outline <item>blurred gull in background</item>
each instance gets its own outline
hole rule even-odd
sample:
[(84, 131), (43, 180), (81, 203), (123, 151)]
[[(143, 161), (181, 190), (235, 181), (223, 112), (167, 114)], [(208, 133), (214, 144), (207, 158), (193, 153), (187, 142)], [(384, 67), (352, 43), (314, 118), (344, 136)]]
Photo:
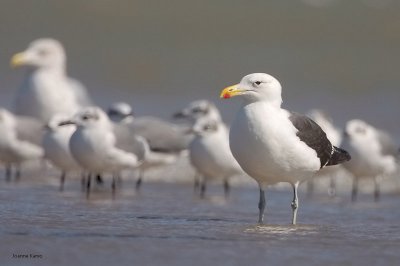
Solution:
[(206, 182), (213, 181), (223, 180), (225, 196), (226, 198), (229, 194), (230, 187), (229, 182), (230, 177), (244, 173), (232, 154), (229, 145), (228, 130), (222, 122), (223, 121), (204, 118), (199, 118), (192, 129), (196, 136), (190, 145), (190, 159), (191, 163), (202, 177), (201, 190), (201, 197), (204, 197), (206, 186)]
[(122, 102), (118, 102), (111, 105), (108, 109), (108, 115), (111, 120), (118, 123), (126, 124), (130, 129), (130, 134), (141, 136), (147, 140), (150, 146), (151, 150), (165, 152), (180, 152), (187, 149), (192, 137), (186, 134), (187, 127), (168, 122), (155, 117), (148, 116), (134, 117), (131, 106), (129, 104)]
[(75, 174), (82, 170), (82, 169), (72, 156), (69, 146), (69, 142), (72, 135), (76, 129), (76, 125), (72, 124), (64, 123), (70, 119), (70, 117), (65, 115), (59, 114), (55, 114), (50, 120), (46, 127), (46, 131), (44, 135), (42, 145), (44, 149), (45, 158), (49, 160), (54, 166), (61, 170), (60, 185), (60, 191), (62, 191), (64, 187), (65, 178), (68, 173), (72, 172)]
[(28, 68), (21, 85), (16, 95), (15, 102), (15, 112), (19, 115), (30, 116), (36, 118), (45, 123), (55, 114), (60, 113), (69, 115), (73, 115), (83, 106), (87, 106), (90, 102), (85, 88), (78, 81), (68, 77), (66, 73), (66, 55), (62, 44), (56, 40), (52, 39), (39, 39), (32, 42), (25, 51), (14, 55), (11, 60), (12, 67), (25, 66)]
[(13, 114), (6, 110), (1, 108), (0, 111), (0, 162), (4, 163), (6, 167), (6, 179), (10, 180), (11, 176), (12, 166), (14, 165), (16, 170), (15, 173), (15, 178), (19, 179), (20, 175), (20, 171), (21, 163), (30, 160), (41, 159), (43, 156), (43, 150), (41, 147), (34, 144), (28, 141), (19, 138), (16, 129), (16, 119)]
[(398, 170), (398, 162), (399, 154), (398, 147), (387, 133), (377, 129), (362, 120), (356, 119), (347, 122), (345, 130), (345, 136), (343, 140), (343, 146), (352, 154), (352, 160), (344, 164), (344, 166), (353, 176), (352, 201), (356, 200), (358, 192), (358, 185), (359, 179), (364, 179), (369, 178), (374, 180), (375, 189), (374, 190), (374, 197), (375, 201), (378, 201), (380, 196), (380, 189), (379, 187), (380, 179), (384, 177), (393, 176)]
[(223, 122), (219, 111), (216, 106), (212, 102), (205, 100), (197, 100), (192, 102), (180, 111), (174, 114), (174, 119), (181, 119), (190, 123), (192, 128), (191, 132), (195, 133), (195, 137), (189, 146), (190, 156), (190, 162), (197, 172), (195, 179), (195, 189), (200, 185), (200, 193), (203, 198), (206, 188), (206, 182), (211, 181), (220, 180), (224, 182), (225, 197), (229, 192), (229, 178), (235, 175), (243, 174), (243, 172), (231, 153), (229, 146), (229, 135), (227, 127)]

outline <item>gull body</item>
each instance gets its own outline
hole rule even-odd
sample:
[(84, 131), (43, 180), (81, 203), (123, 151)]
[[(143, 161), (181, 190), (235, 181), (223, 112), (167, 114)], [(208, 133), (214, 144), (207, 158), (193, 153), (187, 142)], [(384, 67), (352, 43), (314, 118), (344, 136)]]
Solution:
[(231, 126), (229, 140), (232, 153), (244, 171), (257, 181), (260, 187), (259, 216), (259, 222), (263, 222), (263, 215), (265, 207), (265, 199), (264, 190), (269, 185), (281, 182), (289, 182), (293, 188), (292, 211), (293, 209), (292, 223), (296, 224), (298, 201), (297, 190), (300, 182), (311, 179), (319, 169), (328, 165), (334, 165), (350, 159), (349, 155), (345, 151), (335, 147), (330, 143), (322, 129), (313, 121), (305, 116), (282, 109), (281, 86), (278, 80), (268, 74), (257, 73), (244, 76), (239, 84), (225, 88), (221, 94), (222, 99), (240, 95), (243, 99), (243, 103)]
[(53, 39), (48, 39), (44, 38), (33, 41), (24, 52), (19, 53), (13, 56), (11, 63), (14, 67), (21, 66), (25, 66), (28, 68), (21, 85), (17, 93), (15, 101), (15, 112), (19, 115), (34, 117), (45, 123), (55, 114), (60, 113), (70, 115), (75, 114), (81, 107), (86, 105), (90, 102), (85, 89), (78, 81), (68, 77), (66, 73), (66, 57), (64, 49), (61, 43)]

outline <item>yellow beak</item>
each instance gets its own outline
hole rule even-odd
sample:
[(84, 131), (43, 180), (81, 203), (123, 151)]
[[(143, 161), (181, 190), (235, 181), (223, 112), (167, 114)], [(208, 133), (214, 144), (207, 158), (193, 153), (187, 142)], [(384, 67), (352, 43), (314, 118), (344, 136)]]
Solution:
[(226, 89), (223, 89), (220, 95), (220, 98), (228, 99), (229, 98), (239, 95), (243, 92), (244, 92), (243, 90), (239, 89), (238, 84), (237, 84), (224, 88)]
[(18, 66), (24, 65), (25, 61), (24, 54), (22, 53), (18, 53), (14, 55), (11, 59), (10, 63), (11, 67), (15, 68), (16, 67), (20, 67)]

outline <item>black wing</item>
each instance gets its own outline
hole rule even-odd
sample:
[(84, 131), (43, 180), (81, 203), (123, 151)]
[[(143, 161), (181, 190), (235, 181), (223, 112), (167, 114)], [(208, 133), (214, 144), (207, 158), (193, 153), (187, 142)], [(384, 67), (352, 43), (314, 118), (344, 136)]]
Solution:
[(296, 135), (305, 143), (311, 148), (315, 150), (319, 159), (321, 164), (321, 168), (327, 165), (330, 159), (333, 152), (333, 148), (325, 133), (318, 124), (311, 119), (306, 116), (296, 113), (292, 112), (289, 119), (293, 124), (298, 131)]

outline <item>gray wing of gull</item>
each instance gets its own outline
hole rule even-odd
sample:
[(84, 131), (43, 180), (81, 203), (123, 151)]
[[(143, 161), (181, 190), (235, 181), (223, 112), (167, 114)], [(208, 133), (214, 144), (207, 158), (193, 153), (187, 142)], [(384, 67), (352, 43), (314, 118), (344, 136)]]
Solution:
[(145, 138), (148, 142), (151, 149), (155, 151), (170, 152), (178, 152), (187, 149), (189, 144), (194, 136), (187, 134), (188, 128), (184, 126), (177, 125), (154, 117), (141, 117), (139, 118), (135, 118), (133, 122), (129, 126), (131, 130), (132, 134), (141, 136)]
[(399, 146), (390, 135), (390, 134), (382, 130), (377, 130), (378, 136), (378, 140), (381, 145), (382, 149), (382, 151), (381, 149), (383, 155), (389, 155), (398, 156), (399, 154)]

